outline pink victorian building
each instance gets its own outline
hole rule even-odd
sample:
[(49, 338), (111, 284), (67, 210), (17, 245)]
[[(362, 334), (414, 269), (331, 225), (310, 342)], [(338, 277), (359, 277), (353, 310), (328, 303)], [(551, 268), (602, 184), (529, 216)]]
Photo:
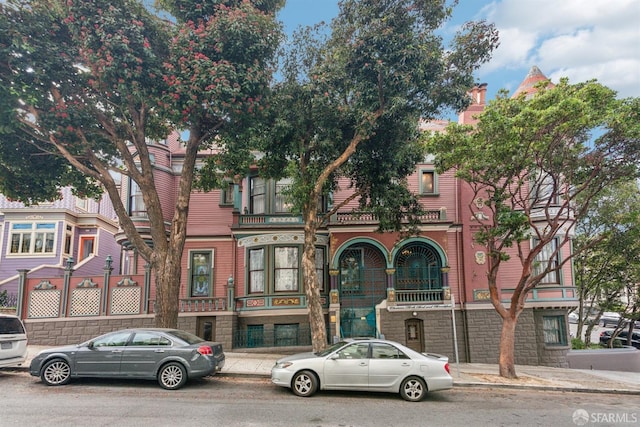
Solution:
[[(349, 207), (338, 213), (317, 233), (316, 266), (321, 282), (329, 339), (375, 335), (398, 341), (420, 351), (440, 353), (464, 362), (497, 363), (501, 320), (489, 301), (484, 249), (474, 243), (470, 190), (450, 172), (438, 174), (428, 156), (408, 179), (425, 210), (418, 236), (404, 237), (397, 233), (376, 233), (376, 218), (354, 215)], [(226, 189), (192, 195), (183, 265), (179, 326), (211, 339), (221, 341), (227, 350), (264, 349), (283, 351), (310, 344), (309, 326), (301, 264), (303, 233), (301, 216), (291, 214), (281, 193), (288, 181), (275, 182), (261, 178), (257, 171), (236, 184), (230, 183)], [(124, 235), (115, 234), (121, 249), (116, 278), (94, 278), (94, 294), (101, 294), (98, 306), (88, 317), (84, 311), (73, 317), (68, 312), (55, 316), (56, 326), (70, 325), (78, 337), (117, 327), (152, 323), (154, 291), (149, 285), (148, 273)], [(569, 265), (559, 281), (530, 296), (517, 328), (516, 359), (517, 364), (565, 366), (570, 344), (566, 309), (577, 304)], [(163, 193), (163, 208), (170, 219), (182, 156), (177, 136), (149, 146), (157, 169), (156, 182), (169, 190)], [(28, 329), (40, 331), (40, 343), (50, 343), (50, 317), (29, 318), (30, 293), (41, 290), (27, 277), (24, 282), (23, 316)], [(135, 186), (122, 182), (122, 191), (141, 231), (148, 221)], [(482, 84), (471, 91), (472, 105), (458, 118), (461, 123), (473, 123), (473, 116), (484, 109), (486, 86)], [(517, 274), (519, 265), (506, 263), (501, 272), (501, 291), (506, 302), (509, 298), (508, 279)], [(424, 131), (442, 131), (447, 122), (424, 123)], [(521, 87), (544, 77), (535, 66)], [(73, 275), (65, 288), (70, 292), (79, 287)], [(341, 201), (349, 195), (337, 192), (332, 199)], [(90, 332), (83, 328), (85, 321), (95, 326)], [(113, 315), (113, 302), (121, 304)], [(75, 301), (69, 293), (67, 305)], [(57, 335), (56, 343), (66, 339)]]

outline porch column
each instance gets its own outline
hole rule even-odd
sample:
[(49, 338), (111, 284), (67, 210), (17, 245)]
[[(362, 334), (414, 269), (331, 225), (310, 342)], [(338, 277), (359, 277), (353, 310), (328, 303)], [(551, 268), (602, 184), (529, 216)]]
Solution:
[(234, 311), (235, 309), (235, 288), (234, 279), (232, 275), (228, 277), (227, 284), (227, 310), (230, 311)]
[(332, 342), (339, 338), (340, 324), (340, 308), (339, 293), (337, 287), (337, 282), (339, 273), (339, 269), (329, 269), (330, 285), (330, 303), (329, 307), (330, 329), (331, 336), (333, 337)]
[(387, 303), (390, 307), (396, 304), (396, 298), (394, 285), (395, 271), (395, 267), (390, 269), (385, 269), (385, 273), (387, 274)]

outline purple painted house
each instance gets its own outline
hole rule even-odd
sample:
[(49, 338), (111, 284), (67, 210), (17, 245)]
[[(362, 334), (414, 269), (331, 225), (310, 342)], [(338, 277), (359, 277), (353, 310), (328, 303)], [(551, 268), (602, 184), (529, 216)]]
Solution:
[(76, 277), (101, 275), (107, 256), (111, 257), (114, 266), (119, 266), (121, 247), (117, 243), (114, 236), (118, 229), (116, 216), (112, 206), (107, 197), (97, 200), (79, 198), (73, 195), (70, 189), (64, 188), (60, 200), (26, 207), (23, 203), (10, 201), (0, 194), (0, 292), (7, 290), (9, 297), (18, 293), (19, 270), (27, 270), (30, 278), (49, 278), (62, 277), (67, 263), (72, 262)]

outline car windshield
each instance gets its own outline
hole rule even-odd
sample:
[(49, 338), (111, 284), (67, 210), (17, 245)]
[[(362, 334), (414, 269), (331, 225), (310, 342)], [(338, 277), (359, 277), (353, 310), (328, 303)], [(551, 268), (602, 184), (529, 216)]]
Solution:
[(341, 341), (329, 347), (322, 351), (315, 353), (316, 356), (323, 357), (328, 355), (347, 344), (349, 343), (345, 341)]
[(166, 331), (167, 334), (177, 338), (189, 344), (190, 345), (199, 343), (205, 340), (191, 333), (185, 331), (177, 330)]
[(0, 318), (0, 334), (24, 334), (24, 329), (20, 320), (16, 318)]

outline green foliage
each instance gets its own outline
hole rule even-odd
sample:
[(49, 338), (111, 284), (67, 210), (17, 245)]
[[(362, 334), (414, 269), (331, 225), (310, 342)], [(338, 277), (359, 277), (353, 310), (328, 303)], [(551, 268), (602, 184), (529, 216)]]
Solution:
[[(536, 95), (529, 99), (524, 96), (509, 98), (504, 90), (481, 114), (476, 128), (453, 124), (442, 134), (424, 135), (428, 150), (436, 155), (436, 164), (439, 172), (455, 168), (457, 176), (469, 184), (476, 200), (481, 197), (489, 214), (487, 220), (479, 221), (476, 240), (490, 249), (492, 272), (490, 279), (495, 279), (500, 262), (509, 259), (509, 249), (516, 244), (523, 269), (518, 289), (532, 289), (547, 273), (558, 270), (562, 265), (546, 264), (542, 273), (534, 274), (536, 256), (556, 237), (560, 238), (558, 248), (571, 237), (564, 231), (573, 225), (575, 219), (583, 216), (593, 200), (606, 187), (638, 176), (638, 163), (640, 152), (640, 99), (616, 99), (615, 92), (593, 81), (572, 85), (564, 78), (553, 89), (541, 84)], [(563, 263), (572, 256), (564, 252)], [(535, 243), (529, 250), (532, 238)]]

